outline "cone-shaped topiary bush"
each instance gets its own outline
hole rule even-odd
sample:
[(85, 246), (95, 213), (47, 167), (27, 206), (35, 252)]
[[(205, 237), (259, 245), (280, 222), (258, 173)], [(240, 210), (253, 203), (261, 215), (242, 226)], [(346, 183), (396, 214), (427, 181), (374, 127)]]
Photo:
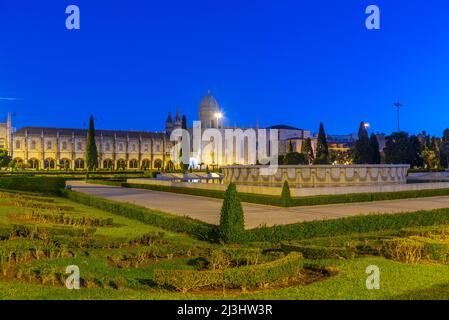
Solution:
[(291, 195), (289, 185), (287, 181), (284, 181), (284, 182), (281, 195), (281, 200), (280, 205), (283, 207), (287, 207), (291, 206)]
[(239, 242), (243, 240), (244, 228), (244, 215), (243, 211), (238, 195), (235, 184), (231, 183), (228, 187), (225, 193), (221, 214), (219, 230), (219, 236), (220, 240), (226, 243), (234, 243)]

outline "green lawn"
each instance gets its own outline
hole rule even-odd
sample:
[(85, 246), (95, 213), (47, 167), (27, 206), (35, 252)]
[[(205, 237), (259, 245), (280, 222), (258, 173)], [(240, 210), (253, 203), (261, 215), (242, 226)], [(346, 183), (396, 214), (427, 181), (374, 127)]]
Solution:
[[(282, 254), (279, 243), (259, 242), (224, 247), (220, 244), (198, 240), (187, 234), (174, 232), (136, 220), (76, 203), (65, 198), (40, 196), (23, 193), (0, 192), (0, 255), (4, 272), (0, 272), (0, 299), (296, 299), (300, 300), (333, 299), (449, 299), (449, 265), (444, 261), (438, 262), (423, 258), (419, 263), (412, 264), (390, 260), (375, 252), (384, 239), (407, 236), (417, 234), (436, 238), (449, 243), (446, 233), (449, 229), (446, 225), (430, 226), (415, 230), (399, 229), (358, 234), (349, 232), (343, 235), (297, 239), (301, 245), (322, 248), (337, 247), (357, 251), (355, 258), (330, 257), (326, 259), (315, 259), (308, 257), (304, 261), (306, 267), (313, 265), (315, 270), (332, 270), (337, 273), (307, 284), (269, 285), (263, 289), (252, 288), (246, 293), (239, 289), (226, 290), (209, 288), (184, 294), (169, 288), (162, 288), (153, 282), (154, 270), (199, 270), (198, 261), (213, 262), (215, 250), (234, 250), (243, 252), (243, 260), (249, 256), (248, 250), (265, 249), (258, 259), (257, 266), (276, 259)], [(62, 274), (65, 280), (64, 268), (69, 265), (80, 266), (81, 278), (86, 279), (86, 286), (78, 290), (68, 290), (59, 282), (55, 280), (55, 274)], [(32, 220), (36, 213), (75, 218), (77, 222), (84, 218), (112, 219), (112, 224), (105, 226), (73, 225), (66, 221), (50, 222)], [(367, 290), (365, 284), (367, 277), (365, 270), (370, 264), (380, 267), (381, 290)], [(30, 252), (41, 252), (40, 258), (31, 258)], [(17, 263), (10, 263), (12, 250), (17, 258)], [(276, 254), (270, 255), (267, 249), (274, 250)], [(43, 255), (52, 250), (53, 255)], [(143, 235), (150, 236), (150, 241)]]

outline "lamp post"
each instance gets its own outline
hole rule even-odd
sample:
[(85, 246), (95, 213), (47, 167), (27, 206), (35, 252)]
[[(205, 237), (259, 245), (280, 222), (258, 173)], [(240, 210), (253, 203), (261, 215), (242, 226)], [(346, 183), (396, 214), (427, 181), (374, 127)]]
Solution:
[(394, 103), (394, 107), (397, 108), (397, 114), (398, 130), (398, 134), (400, 131), (400, 108), (403, 107), (403, 103), (402, 105), (399, 101)]

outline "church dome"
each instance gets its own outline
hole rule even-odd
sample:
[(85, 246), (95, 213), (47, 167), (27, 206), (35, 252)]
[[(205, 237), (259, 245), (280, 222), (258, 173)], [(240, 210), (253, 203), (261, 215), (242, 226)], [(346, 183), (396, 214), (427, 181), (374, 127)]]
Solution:
[(207, 112), (209, 111), (218, 112), (219, 108), (218, 102), (217, 101), (210, 91), (209, 91), (207, 95), (203, 97), (200, 103), (200, 112)]
[(203, 128), (212, 128), (217, 126), (216, 121), (215, 114), (220, 111), (219, 110), (219, 106), (217, 101), (211, 93), (210, 90), (207, 95), (203, 97), (200, 103), (199, 108), (199, 115), (201, 123)]

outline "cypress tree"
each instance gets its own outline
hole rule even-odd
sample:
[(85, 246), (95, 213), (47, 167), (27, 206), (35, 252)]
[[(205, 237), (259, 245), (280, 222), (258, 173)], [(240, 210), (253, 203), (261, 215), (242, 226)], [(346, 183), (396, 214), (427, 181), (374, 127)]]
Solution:
[(96, 144), (95, 139), (95, 132), (93, 116), (91, 116), (90, 119), (88, 132), (87, 143), (86, 152), (86, 156), (87, 170), (92, 171), (96, 169), (98, 165), (98, 153)]
[(311, 139), (310, 138), (306, 138), (302, 144), (301, 148), (301, 152), (305, 155), (309, 164), (313, 161), (314, 157), (314, 154), (312, 146)]
[(370, 141), (369, 141), (371, 152), (371, 164), (380, 164), (381, 162), (381, 157), (379, 149), (379, 143), (377, 137), (373, 132), (370, 137)]
[(228, 187), (225, 193), (223, 204), (221, 211), (220, 223), (219, 230), (219, 239), (226, 243), (234, 243), (239, 242), (244, 239), (242, 239), (244, 231), (244, 215), (243, 211), (238, 195), (235, 184), (231, 183)]
[(367, 164), (371, 163), (372, 159), (372, 151), (370, 146), (370, 142), (366, 128), (365, 123), (361, 121), (358, 133), (358, 139), (356, 142), (356, 144), (354, 152), (354, 159), (353, 159), (355, 164)]
[(323, 123), (320, 123), (320, 125), (318, 137), (317, 141), (316, 154), (315, 163), (318, 164), (329, 164), (329, 152), (326, 135)]
[(283, 207), (289, 207), (291, 204), (291, 195), (289, 186), (288, 181), (284, 181), (284, 182), (281, 195), (281, 201), (280, 205)]

